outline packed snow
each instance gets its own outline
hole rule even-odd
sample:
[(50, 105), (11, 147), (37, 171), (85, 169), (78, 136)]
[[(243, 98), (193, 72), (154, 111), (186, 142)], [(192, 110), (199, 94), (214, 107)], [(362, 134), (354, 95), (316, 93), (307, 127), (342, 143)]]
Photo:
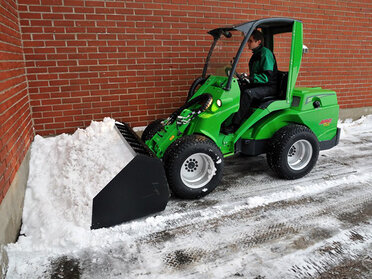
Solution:
[[(358, 235), (366, 241), (362, 243), (350, 241), (348, 230), (342, 230), (340, 223), (331, 216), (313, 217), (320, 227), (330, 231), (329, 237), (292, 253), (285, 254), (283, 247), (291, 247), (288, 237), (280, 238), (280, 232), (287, 234), (304, 230), (312, 225), (305, 218), (299, 217), (298, 225), (285, 226), (277, 225), (274, 229), (264, 222), (250, 225), (266, 218), (283, 221), (278, 224), (284, 224), (295, 215), (281, 208), (271, 211), (271, 206), (283, 203), (292, 203), (291, 208), (302, 206), (302, 200), (309, 199), (308, 206), (300, 212), (305, 216), (323, 210), (331, 210), (326, 207), (322, 208), (311, 205), (317, 197), (324, 196), (343, 210), (344, 202), (336, 203), (334, 196), (342, 196), (341, 191), (350, 191), (348, 198), (359, 199), (352, 189), (363, 186), (366, 190), (372, 187), (372, 141), (372, 114), (355, 121), (338, 122), (342, 131), (340, 145), (323, 153), (325, 158), (319, 160), (317, 169), (302, 179), (289, 182), (278, 179), (255, 167), (260, 164), (252, 162), (252, 173), (244, 175), (240, 169), (242, 162), (233, 158), (220, 191), (217, 190), (201, 201), (182, 201), (171, 199), (167, 208), (161, 213), (107, 229), (90, 230), (92, 203), (93, 197), (134, 157), (114, 129), (115, 120), (106, 117), (102, 122), (92, 122), (88, 128), (78, 130), (72, 135), (65, 134), (47, 138), (36, 136), (31, 148), (30, 173), (25, 198), (21, 233), (17, 242), (6, 247), (9, 259), (7, 278), (50, 278), (56, 258), (78, 259), (79, 273), (84, 278), (147, 278), (174, 278), (178, 276), (192, 278), (224, 278), (244, 275), (256, 276), (261, 275), (267, 278), (305, 278), (300, 274), (320, 272), (321, 268), (306, 268), (305, 263), (318, 260), (314, 253), (327, 244), (331, 250), (335, 242), (343, 242), (344, 250), (356, 255), (361, 251), (371, 248), (372, 238), (370, 233), (372, 217), (358, 227)], [(261, 246), (244, 244), (250, 237), (253, 243), (262, 243), (253, 236), (261, 226), (264, 233), (266, 226), (270, 232), (279, 235), (277, 242)], [(233, 216), (241, 214), (247, 218), (252, 218), (244, 212), (256, 212), (260, 213), (252, 220), (245, 223), (239, 219), (235, 221)], [(213, 254), (213, 260), (202, 250), (207, 247)], [(192, 258), (191, 269), (181, 263)], [(218, 242), (218, 250), (213, 250), (213, 241)], [(262, 165), (264, 155), (255, 159)], [(177, 251), (181, 248), (192, 253), (186, 254)], [(350, 162), (344, 162), (339, 157), (350, 158)], [(249, 245), (242, 250), (238, 250), (239, 245)], [(109, 269), (104, 271), (95, 269), (103, 266)], [(176, 266), (175, 271), (163, 266)], [(165, 235), (156, 243), (157, 235)], [(177, 230), (177, 237), (168, 239)], [(276, 258), (275, 253), (283, 254), (281, 258)], [(234, 246), (229, 242), (235, 239)], [(358, 153), (367, 155), (358, 157)], [(129, 264), (137, 261), (141, 264)], [(190, 231), (185, 230), (189, 225)], [(323, 261), (327, 261), (326, 254)]]

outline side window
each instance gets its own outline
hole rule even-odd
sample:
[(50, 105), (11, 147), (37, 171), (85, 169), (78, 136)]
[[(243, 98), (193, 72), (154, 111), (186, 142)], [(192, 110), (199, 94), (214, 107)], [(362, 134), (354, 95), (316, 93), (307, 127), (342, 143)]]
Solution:
[(273, 39), (274, 41), (274, 45), (273, 47), (275, 56), (277, 61), (278, 69), (280, 71), (288, 72), (289, 68), (290, 54), (291, 51), (292, 33), (282, 33), (280, 34), (276, 34)]
[[(207, 74), (209, 74), (226, 77), (225, 69), (231, 67), (231, 62), (234, 58), (244, 38), (243, 32), (232, 30), (229, 37), (221, 36), (216, 45), (210, 58)], [(244, 65), (244, 72), (247, 72), (248, 66), (247, 58), (243, 54), (239, 61), (239, 65)], [(240, 73), (241, 70), (238, 68), (236, 71)]]

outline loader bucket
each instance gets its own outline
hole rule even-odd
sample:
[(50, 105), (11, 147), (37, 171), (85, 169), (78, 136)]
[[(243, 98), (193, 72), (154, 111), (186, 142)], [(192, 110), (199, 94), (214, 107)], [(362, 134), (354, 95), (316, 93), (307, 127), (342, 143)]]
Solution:
[(155, 213), (164, 210), (167, 204), (170, 194), (168, 184), (162, 162), (155, 155), (141, 140), (127, 124), (116, 123), (115, 127), (117, 131), (121, 136), (124, 144), (128, 147), (133, 155), (133, 159), (93, 198), (92, 222), (91, 229), (96, 229), (104, 227), (110, 227), (128, 221)]

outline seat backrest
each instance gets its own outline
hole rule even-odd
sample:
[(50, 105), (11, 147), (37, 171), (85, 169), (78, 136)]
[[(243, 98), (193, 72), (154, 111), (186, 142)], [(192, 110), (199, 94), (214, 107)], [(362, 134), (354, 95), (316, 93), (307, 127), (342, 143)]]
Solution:
[(286, 99), (286, 95), (288, 78), (288, 72), (279, 71), (278, 69), (277, 74), (277, 93), (278, 99)]
[(264, 109), (268, 107), (271, 103), (277, 100), (285, 100), (286, 98), (286, 94), (288, 78), (288, 72), (278, 71), (277, 72), (277, 86), (276, 95), (274, 96), (268, 96), (263, 98), (258, 101), (259, 100), (254, 100), (251, 105), (251, 107), (258, 107), (262, 109)]

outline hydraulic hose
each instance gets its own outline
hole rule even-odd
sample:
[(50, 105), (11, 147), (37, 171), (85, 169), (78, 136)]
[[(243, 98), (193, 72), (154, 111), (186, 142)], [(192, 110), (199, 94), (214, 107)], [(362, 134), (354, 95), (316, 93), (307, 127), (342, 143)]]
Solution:
[(195, 94), (196, 89), (199, 85), (203, 85), (204, 83), (208, 78), (209, 77), (199, 77), (195, 79), (190, 88), (188, 93), (187, 100), (187, 101), (191, 99), (190, 98)]
[(205, 111), (210, 107), (213, 101), (213, 99), (212, 95), (206, 93), (192, 99), (186, 103), (174, 112), (173, 112), (169, 118), (170, 123), (173, 123), (184, 109), (186, 109), (196, 104), (200, 104), (200, 107), (199, 107), (191, 112), (196, 116)]

